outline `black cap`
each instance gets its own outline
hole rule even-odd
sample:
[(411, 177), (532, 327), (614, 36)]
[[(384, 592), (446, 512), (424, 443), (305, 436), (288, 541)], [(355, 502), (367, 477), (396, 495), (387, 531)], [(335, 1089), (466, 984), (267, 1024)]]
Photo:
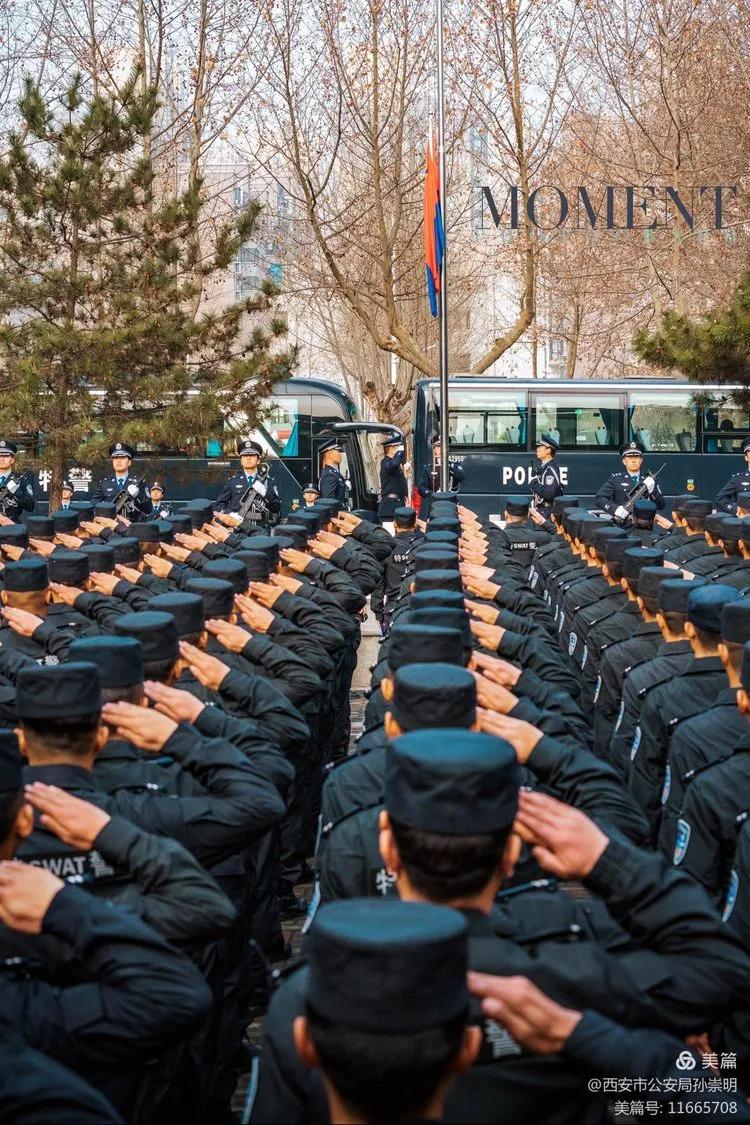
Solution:
[(67, 509), (65, 510), (60, 510), (50, 513), (50, 518), (53, 522), (56, 533), (73, 533), (79, 528), (80, 517), (78, 512), (73, 509)]
[(747, 642), (744, 647), (741, 668), (741, 686), (746, 693), (750, 694), (750, 642)]
[[(399, 668), (394, 674), (394, 693), (390, 709), (394, 719), (404, 731), (447, 726), (469, 728), (476, 720), (476, 685), (473, 675), (464, 668), (444, 663), (413, 663)], [(443, 613), (456, 612), (447, 610)]]
[(457, 569), (446, 569), (434, 570), (430, 569), (414, 575), (415, 592), (421, 592), (427, 590), (450, 590), (463, 591), (463, 585), (460, 573)]
[(118, 564), (128, 565), (132, 563), (137, 563), (141, 561), (141, 552), (139, 540), (131, 536), (114, 536), (108, 541), (114, 554), (115, 563)]
[(420, 625), (432, 625), (443, 628), (458, 629), (461, 633), (465, 650), (471, 651), (473, 647), (469, 615), (465, 608), (458, 608), (442, 606), (431, 606), (427, 608), (411, 607), (411, 604), (407, 615), (409, 624)]
[(85, 555), (89, 561), (90, 572), (97, 572), (110, 573), (114, 570), (115, 562), (115, 555), (113, 547), (109, 544), (85, 543), (79, 549), (79, 553)]
[(136, 539), (140, 542), (159, 542), (161, 537), (159, 528), (156, 521), (147, 521), (143, 522), (131, 522), (128, 528), (128, 535)]
[(306, 551), (308, 544), (308, 530), (300, 525), (288, 524), (283, 524), (273, 528), (272, 535), (275, 537), (281, 537), (292, 541), (294, 549), (302, 551)]
[(203, 522), (209, 522), (213, 519), (214, 511), (213, 501), (207, 498), (202, 497), (190, 499), (186, 504), (184, 512), (197, 513), (201, 515)]
[(179, 655), (177, 627), (172, 613), (149, 611), (145, 611), (122, 615), (114, 621), (113, 628), (116, 635), (135, 637), (141, 644), (144, 663), (163, 662), (176, 659)]
[(450, 590), (438, 589), (411, 594), (409, 602), (409, 612), (425, 608), (444, 608), (459, 609), (463, 612), (466, 612), (464, 596), (462, 592)]
[(461, 529), (460, 520), (455, 516), (439, 516), (433, 517), (431, 514), (428, 524), (428, 531), (449, 531), (459, 533)]
[(77, 550), (73, 551), (58, 549), (46, 560), (50, 582), (55, 582), (74, 587), (81, 587), (90, 577), (90, 563), (89, 556)]
[(241, 560), (230, 558), (218, 558), (205, 564), (201, 572), (204, 577), (217, 578), (231, 583), (236, 593), (246, 593), (249, 581), (247, 565)]
[(404, 440), (403, 436), (394, 434), (385, 438), (381, 443), (384, 448), (395, 445), (401, 445)]
[(174, 539), (175, 528), (170, 515), (170, 519), (157, 519), (153, 521), (158, 529), (159, 535), (159, 541), (163, 543), (172, 543)]
[(744, 644), (750, 640), (750, 599), (741, 598), (724, 605), (722, 610), (721, 625), (721, 635), (724, 642)]
[(693, 499), (683, 504), (683, 509), (685, 518), (691, 517), (703, 520), (713, 511), (713, 502), (709, 500)]
[(451, 728), (432, 728), (402, 735), (392, 741), (386, 767), (384, 806), (395, 822), (420, 830), (450, 836), (460, 836), (502, 832), (511, 827), (517, 812), (521, 773), (514, 748), (505, 740), (485, 733)]
[(249, 438), (238, 441), (237, 448), (238, 455), (256, 455), (260, 458), (263, 454), (263, 446), (258, 442)]
[(506, 501), (505, 508), (506, 513), (510, 515), (524, 516), (528, 515), (530, 504), (530, 498), (527, 496), (514, 495), (508, 497)]
[(55, 533), (55, 524), (53, 519), (43, 516), (32, 515), (27, 517), (27, 529), (30, 538), (52, 538)]
[(296, 524), (307, 528), (310, 535), (315, 535), (326, 521), (325, 514), (321, 511), (317, 511), (313, 508), (309, 508), (299, 510), (294, 513), (294, 519)]
[(256, 553), (262, 553), (267, 557), (271, 569), (275, 568), (279, 561), (280, 547), (276, 538), (270, 535), (256, 534), (255, 535), (244, 537), (240, 544), (240, 549), (250, 551)]
[(13, 730), (0, 729), (0, 793), (7, 793), (21, 790), (23, 783), (23, 772), (24, 761), (18, 749), (18, 738)]
[(602, 527), (608, 528), (612, 527), (608, 520), (602, 520), (595, 517), (583, 521), (578, 530), (578, 540), (586, 546), (590, 547), (594, 545), (596, 535), (602, 530)]
[(642, 457), (645, 451), (643, 446), (638, 441), (632, 440), (623, 444), (620, 449), (621, 458), (627, 454), (637, 454)]
[(457, 506), (455, 502), (443, 500), (434, 500), (434, 493), (430, 503), (429, 512), (431, 518), (444, 517), (456, 518), (457, 514)]
[(406, 506), (399, 506), (394, 509), (394, 520), (403, 526), (413, 527), (415, 525), (417, 516), (416, 512), (413, 508)]
[(200, 577), (188, 580), (185, 584), (186, 592), (199, 595), (202, 599), (204, 619), (226, 617), (233, 613), (235, 592), (232, 584), (224, 580)]
[(731, 518), (728, 514), (721, 512), (712, 512), (705, 517), (705, 529), (712, 537), (717, 538), (721, 537), (723, 527), (725, 520)]
[(163, 483), (155, 479), (149, 486), (149, 491), (159, 490), (163, 494), (165, 490)]
[(685, 505), (695, 499), (695, 493), (686, 493), (675, 496), (672, 506), (672, 511), (677, 512), (680, 516), (684, 515)]
[(172, 525), (173, 533), (189, 534), (193, 529), (193, 521), (190, 513), (170, 513), (169, 517), (169, 521)]
[(47, 565), (45, 560), (38, 558), (29, 558), (6, 563), (3, 573), (5, 590), (9, 592), (16, 592), (21, 593), (45, 590), (48, 586), (49, 582)]
[(149, 611), (171, 614), (175, 619), (178, 635), (182, 637), (203, 632), (204, 626), (204, 608), (202, 599), (197, 593), (177, 592), (171, 592), (153, 597), (149, 603)]
[(295, 539), (280, 532), (275, 538), (279, 547), (279, 551), (287, 549), (293, 549), (296, 545)]
[(622, 528), (607, 523), (602, 526), (592, 529), (592, 543), (598, 555), (604, 557), (607, 545), (609, 543), (619, 539), (627, 538), (627, 532)]
[(662, 551), (656, 548), (648, 548), (638, 547), (629, 549), (623, 554), (622, 573), (624, 578), (637, 581), (643, 567), (658, 567), (662, 564), (664, 556)]
[(334, 517), (338, 515), (341, 509), (341, 505), (339, 501), (333, 498), (325, 498), (319, 497), (311, 507), (303, 510), (316, 512), (321, 518), (321, 525), (329, 523)]
[(559, 451), (559, 441), (551, 434), (547, 432), (543, 432), (537, 439), (537, 445), (541, 445), (545, 446), (554, 452)]
[(455, 506), (458, 504), (458, 497), (456, 493), (452, 491), (441, 491), (439, 490), (432, 493), (431, 500), (431, 505), (438, 502), (442, 502), (449, 503)]
[(740, 538), (743, 543), (750, 546), (750, 517), (743, 517), (741, 520), (741, 527)]
[(750, 510), (750, 492), (743, 491), (737, 494), (737, 501), (738, 507), (740, 507), (744, 510)]
[(456, 569), (458, 565), (458, 554), (457, 549), (447, 550), (443, 544), (440, 548), (424, 545), (412, 554), (413, 571), (417, 574), (427, 570), (439, 570)]
[(88, 500), (70, 500), (70, 508), (77, 511), (81, 519), (91, 519), (93, 516), (95, 511), (95, 507), (92, 501)]
[(701, 577), (691, 579), (671, 578), (660, 585), (657, 598), (657, 605), (660, 612), (667, 613), (678, 613), (686, 616), (690, 594), (695, 590), (707, 584), (705, 579)]
[(115, 504), (108, 501), (103, 501), (101, 502), (97, 502), (94, 506), (94, 514), (96, 517), (115, 518), (117, 513)]
[(100, 678), (96, 665), (89, 662), (68, 662), (55, 665), (28, 665), (23, 667), (18, 674), (16, 685), (16, 709), (20, 720), (61, 719), (93, 714), (101, 710), (102, 702)]
[(710, 583), (692, 592), (688, 600), (687, 617), (688, 621), (698, 629), (717, 634), (721, 634), (723, 613), (725, 605), (740, 598), (739, 591), (729, 586), (718, 583)]
[(344, 452), (344, 447), (339, 442), (337, 438), (333, 437), (324, 442), (322, 442), (319, 448), (321, 454), (326, 452), (333, 451)]
[(334, 1024), (370, 1033), (413, 1033), (429, 1030), (460, 1017), (468, 1010), (469, 1000), (466, 984), (468, 961), (467, 923), (459, 912), (441, 906), (418, 902), (403, 902), (395, 898), (346, 899), (326, 904), (318, 912), (305, 942), (308, 967), (306, 1002), (312, 1012)]
[(110, 458), (117, 456), (126, 456), (132, 459), (135, 455), (135, 449), (127, 443), (118, 441), (109, 446), (109, 454)]
[(652, 501), (644, 498), (635, 501), (633, 505), (633, 517), (644, 522), (652, 523), (657, 510), (656, 504)]
[(405, 665), (420, 662), (439, 662), (463, 667), (465, 656), (462, 634), (458, 629), (440, 627), (429, 625), (398, 624), (391, 629), (388, 656), (388, 665), (392, 672)]
[[(725, 542), (738, 542), (743, 536), (743, 520), (740, 518), (726, 515), (722, 521), (721, 525), (716, 536)], [(708, 520), (706, 526), (708, 527)]]
[(138, 640), (129, 636), (94, 636), (74, 640), (68, 651), (68, 660), (76, 662), (88, 662), (97, 666), (102, 689), (127, 688), (143, 683), (144, 669), (141, 646)]
[(232, 558), (240, 561), (246, 566), (248, 577), (249, 581), (267, 581), (271, 571), (271, 566), (267, 554), (261, 551), (239, 550), (233, 554)]
[(457, 547), (459, 540), (459, 534), (453, 531), (443, 530), (432, 531), (428, 529), (424, 537), (425, 546), (436, 546), (440, 547), (444, 545), (448, 546)]
[(319, 494), (319, 490), (317, 485), (313, 482), (310, 482), (304, 486), (303, 491), (303, 495), (307, 493), (314, 493), (317, 497)]
[(16, 444), (5, 439), (0, 439), (0, 455), (11, 455), (15, 456), (17, 452), (17, 446)]
[(608, 564), (622, 564), (626, 551), (636, 548), (641, 548), (640, 540), (626, 535), (624, 538), (614, 538), (609, 540), (606, 545), (604, 558)]
[(0, 525), (0, 544), (5, 544), (17, 546), (26, 548), (28, 545), (28, 532), (24, 524), (11, 524), (9, 525)]
[(663, 582), (674, 579), (675, 573), (674, 569), (661, 566), (644, 566), (640, 571), (637, 582), (637, 593), (643, 598), (656, 599), (660, 587)]
[(567, 508), (571, 508), (579, 506), (579, 498), (574, 496), (558, 496), (553, 499), (552, 504), (552, 515), (558, 516)]

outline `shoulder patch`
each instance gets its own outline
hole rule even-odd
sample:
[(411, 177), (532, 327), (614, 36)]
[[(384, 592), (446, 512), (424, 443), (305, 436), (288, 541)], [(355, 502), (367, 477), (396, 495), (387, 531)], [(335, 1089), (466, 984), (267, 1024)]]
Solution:
[(638, 725), (635, 730), (630, 749), (630, 760), (633, 761), (638, 751), (640, 745), (642, 734), (640, 725)]
[(731, 916), (735, 905), (740, 885), (739, 875), (734, 868), (731, 872), (725, 901), (722, 914), (722, 921), (727, 922)]
[(685, 819), (679, 818), (677, 826), (676, 842), (673, 859), (674, 866), (679, 865), (684, 858), (689, 844), (691, 833), (691, 825)]
[(665, 806), (668, 800), (671, 787), (671, 768), (668, 763), (665, 770), (664, 782), (661, 795), (661, 804)]

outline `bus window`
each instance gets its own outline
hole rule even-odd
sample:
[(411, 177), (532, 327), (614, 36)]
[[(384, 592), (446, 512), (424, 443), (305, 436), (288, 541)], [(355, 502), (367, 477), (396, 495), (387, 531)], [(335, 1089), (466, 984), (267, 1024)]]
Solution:
[(640, 442), (646, 451), (671, 452), (694, 452), (696, 448), (696, 412), (692, 395), (686, 392), (636, 391), (629, 393), (628, 417), (629, 421), (629, 438)]
[(310, 456), (310, 395), (300, 396), (279, 396), (273, 399), (270, 411), (263, 420), (261, 427), (262, 432), (278, 456), (285, 459), (302, 457), (306, 458)]
[(716, 399), (704, 407), (703, 417), (704, 433), (704, 453), (741, 453), (743, 444), (750, 430), (750, 415), (747, 408), (739, 406), (729, 400)]
[(500, 388), (468, 389), (452, 387), (450, 391), (449, 434), (451, 442), (457, 446), (498, 446), (526, 448), (526, 408), (524, 392), (507, 391)]
[(619, 449), (623, 441), (623, 424), (621, 400), (619, 395), (575, 393), (575, 396), (563, 392), (535, 394), (532, 445), (544, 433), (551, 433), (559, 441), (561, 449), (571, 450), (585, 448)]

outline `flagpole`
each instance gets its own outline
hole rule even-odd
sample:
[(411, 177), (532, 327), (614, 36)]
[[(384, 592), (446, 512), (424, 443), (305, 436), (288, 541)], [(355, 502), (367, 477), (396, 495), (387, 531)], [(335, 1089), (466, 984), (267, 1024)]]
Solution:
[(447, 297), (447, 208), (446, 185), (444, 78), (443, 55), (443, 0), (436, 0), (437, 48), (437, 83), (439, 187), (444, 243), (440, 275), (439, 308), (439, 360), (441, 464), (440, 489), (447, 492), (449, 485), (449, 466), (448, 451), (449, 429)]

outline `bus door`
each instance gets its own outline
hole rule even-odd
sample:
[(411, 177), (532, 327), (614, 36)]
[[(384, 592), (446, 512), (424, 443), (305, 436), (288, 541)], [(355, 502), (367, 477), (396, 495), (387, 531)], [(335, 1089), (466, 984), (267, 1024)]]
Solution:
[(350, 486), (350, 504), (353, 512), (362, 518), (374, 521), (379, 501), (379, 460), (382, 455), (382, 441), (385, 436), (392, 436), (401, 442), (405, 440), (403, 431), (395, 425), (375, 422), (334, 422), (313, 439), (315, 461), (319, 478), (322, 461), (322, 447), (333, 436), (337, 437), (344, 448), (344, 459), (341, 466), (342, 474), (348, 478)]

